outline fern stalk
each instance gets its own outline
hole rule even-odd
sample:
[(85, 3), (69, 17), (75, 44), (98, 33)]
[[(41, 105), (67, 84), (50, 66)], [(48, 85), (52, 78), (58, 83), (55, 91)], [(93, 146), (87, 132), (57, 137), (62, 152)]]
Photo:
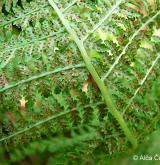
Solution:
[(92, 76), (99, 88), (101, 92), (106, 104), (110, 110), (112, 114), (116, 119), (120, 125), (122, 130), (123, 130), (125, 134), (128, 139), (132, 144), (135, 149), (137, 146), (137, 141), (130, 131), (122, 116), (118, 110), (116, 108), (112, 100), (109, 95), (109, 91), (107, 87), (106, 87), (104, 83), (99, 76), (91, 62), (89, 57), (84, 47), (83, 42), (83, 41), (79, 39), (76, 33), (70, 26), (68, 20), (66, 20), (62, 13), (55, 3), (51, 0), (48, 0), (50, 4), (53, 8), (59, 17), (61, 21), (72, 38), (77, 45), (80, 51), (86, 66)]

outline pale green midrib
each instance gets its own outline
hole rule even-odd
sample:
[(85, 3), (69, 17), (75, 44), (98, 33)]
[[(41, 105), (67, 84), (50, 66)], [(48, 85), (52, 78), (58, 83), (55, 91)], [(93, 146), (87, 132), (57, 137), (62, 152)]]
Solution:
[(52, 34), (45, 36), (43, 36), (39, 38), (33, 38), (33, 39), (29, 41), (24, 43), (22, 42), (21, 44), (19, 43), (16, 44), (12, 47), (7, 48), (2, 51), (1, 54), (6, 53), (4, 52), (10, 51), (14, 49), (16, 49), (16, 50), (24, 48), (32, 44), (33, 46), (33, 44), (37, 44), (39, 42), (46, 40), (55, 36), (64, 32), (65, 29), (63, 28), (58, 31), (52, 33)]
[[(28, 126), (24, 128), (19, 130), (20, 131), (15, 132), (10, 135), (0, 138), (0, 142), (5, 141), (3, 140), (7, 140), (18, 135), (28, 131), (33, 128), (37, 127), (50, 121), (58, 118), (68, 114), (70, 113), (79, 110), (76, 108), (72, 108), (74, 109), (69, 109), (64, 112), (62, 112), (56, 115), (53, 115), (49, 117), (39, 121), (34, 124)], [(97, 102), (99, 103), (95, 103), (94, 106), (96, 106), (104, 104), (103, 102)], [(82, 108), (87, 108), (91, 106), (89, 103), (88, 105), (86, 105)]]
[[(37, 41), (41, 41), (54, 36), (63, 32), (64, 32), (65, 29), (63, 28), (59, 30), (60, 31), (54, 32), (54, 33), (47, 36), (42, 37), (38, 39), (32, 39), (34, 40), (27, 42), (29, 43), (24, 43), (16, 45), (13, 46), (13, 47), (5, 49), (6, 50), (2, 50), (4, 51), (0, 53), (6, 53), (4, 52), (9, 51), (13, 49), (20, 49), (29, 45), (32, 44), (36, 43)], [(22, 18), (28, 15), (33, 14), (37, 11), (41, 10), (41, 9), (46, 7), (50, 5), (48, 4), (46, 5), (45, 5), (40, 8), (34, 10), (28, 13), (24, 14), (24, 16), (21, 16), (13, 20), (9, 21), (6, 23), (2, 25), (0, 25), (0, 28), (9, 24)], [(78, 0), (75, 0), (69, 4), (62, 12), (66, 12), (71, 6), (75, 4)]]
[[(40, 41), (42, 41), (49, 38), (61, 33), (63, 33), (65, 30), (65, 28), (61, 28), (59, 31), (55, 32), (54, 33), (47, 36), (44, 36), (38, 39), (36, 38), (34, 38), (30, 41), (25, 43), (20, 43), (22, 44), (18, 43), (18, 44), (8, 48), (2, 49), (4, 50), (0, 53), (6, 53), (4, 52), (10, 51), (14, 49), (19, 49), (29, 46), (30, 44), (34, 44)], [(109, 10), (102, 20), (98, 22), (88, 34), (86, 34), (86, 36), (82, 39), (84, 43), (85, 40), (86, 42), (86, 40), (89, 36), (90, 35), (95, 32), (95, 30), (101, 26), (101, 24), (103, 24), (106, 19), (112, 14), (113, 10), (115, 10), (120, 4), (123, 0), (120, 0), (119, 2), (118, 0), (116, 4), (112, 6), (111, 10)], [(77, 0), (74, 1), (65, 8), (62, 12), (66, 12), (69, 8), (77, 2)], [(28, 15), (33, 12), (29, 12), (31, 13), (27, 13), (26, 15)], [(49, 5), (50, 4), (43, 6), (45, 7)], [(37, 8), (33, 13), (38, 10)], [(39, 10), (41, 9), (40, 7)], [(18, 21), (21, 17), (20, 18), (18, 17), (19, 18)], [(1, 29), (1, 24), (0, 27)]]
[(36, 80), (43, 77), (53, 74), (64, 71), (74, 68), (81, 68), (86, 66), (82, 63), (75, 65), (70, 65), (62, 68), (58, 68), (54, 70), (45, 72), (38, 75), (36, 75), (32, 76), (27, 79), (21, 80), (15, 83), (10, 83), (12, 84), (7, 85), (3, 88), (0, 89), (0, 93), (1, 93), (7, 90), (23, 84), (26, 83), (30, 82), (31, 81)]
[[(49, 6), (49, 4), (45, 4), (47, 5), (44, 5), (41, 7), (37, 9), (35, 9), (18, 17), (4, 23), (5, 24), (0, 25), (0, 28), (3, 28), (5, 26), (9, 25), (9, 24), (19, 20), (25, 17), (26, 16), (33, 14)], [(66, 12), (71, 6), (75, 4), (78, 0), (75, 0), (69, 4), (63, 11), (64, 12)]]
[(68, 22), (68, 20), (66, 20), (61, 12), (57, 6), (52, 0), (48, 0), (50, 4), (56, 12), (63, 24), (66, 28), (66, 29), (71, 36), (73, 40), (74, 40), (78, 47), (85, 62), (87, 68), (91, 74), (92, 76), (99, 88), (109, 109), (113, 115), (117, 120), (121, 127), (128, 139), (132, 144), (135, 149), (137, 146), (137, 140), (134, 138), (126, 124), (123, 118), (119, 112), (115, 107), (109, 95), (109, 92), (107, 88), (104, 84), (100, 77), (98, 75), (89, 58), (85, 49), (83, 45), (83, 42), (80, 40), (75, 32), (70, 26)]
[(113, 12), (123, 1), (124, 0), (120, 0), (116, 2), (107, 13), (108, 14), (104, 14), (106, 15), (94, 26), (96, 27), (93, 27), (93, 29), (89, 31), (89, 32), (82, 40), (84, 43), (86, 41), (89, 36), (90, 35), (94, 33), (104, 22), (108, 19)]
[(127, 49), (134, 39), (144, 27), (145, 27), (155, 19), (156, 19), (156, 18), (160, 13), (160, 11), (157, 12), (157, 13), (150, 18), (143, 24), (142, 24), (140, 28), (133, 33), (134, 34), (130, 36), (132, 37), (130, 37), (128, 42), (124, 47), (121, 53), (120, 53), (115, 61), (111, 66), (107, 72), (101, 79), (104, 81), (110, 74), (115, 67), (119, 62), (119, 61), (126, 52)]
[(46, 7), (50, 5), (45, 5), (40, 8), (33, 10), (18, 17), (4, 23), (5, 24), (0, 25), (0, 29), (1, 28), (5, 26), (9, 25), (9, 24), (19, 20), (25, 17), (26, 16), (33, 14), (38, 11), (41, 10), (41, 9)]
[(131, 104), (138, 93), (147, 79), (152, 70), (160, 58), (160, 52), (159, 52), (155, 60), (153, 61), (151, 66), (148, 70), (141, 82), (138, 88), (136, 89), (134, 94), (129, 101), (127, 105), (124, 109), (123, 112), (123, 116), (124, 114)]
[[(33, 38), (31, 41), (23, 43), (19, 44), (21, 43), (16, 44), (11, 47), (4, 49), (3, 50), (1, 53), (2, 54), (8, 51), (10, 51), (14, 49), (20, 49), (36, 43), (52, 37), (58, 35), (56, 34), (60, 34), (64, 32), (65, 32), (65, 28), (61, 28), (60, 30), (51, 34), (47, 36), (43, 36), (43, 37), (36, 39), (38, 38)], [(93, 29), (82, 39), (83, 41), (84, 42), (89, 36), (90, 35), (95, 32), (96, 29), (100, 27), (100, 25), (104, 23), (104, 22), (112, 13), (114, 9), (116, 9), (123, 0), (118, 1), (115, 5), (113, 5), (110, 11), (108, 12), (107, 13), (102, 20), (95, 25), (95, 27), (93, 27)], [(66, 12), (71, 6), (77, 2), (77, 0), (74, 0), (71, 4), (66, 7), (62, 12)], [(45, 5), (45, 7), (47, 6), (49, 5)], [(29, 14), (30, 13), (26, 14), (29, 15)], [(0, 27), (1, 29), (1, 24)]]

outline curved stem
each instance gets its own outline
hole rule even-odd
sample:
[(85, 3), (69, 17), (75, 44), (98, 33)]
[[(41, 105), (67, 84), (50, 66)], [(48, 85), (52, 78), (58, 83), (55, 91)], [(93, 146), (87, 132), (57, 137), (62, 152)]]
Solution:
[(80, 51), (86, 66), (93, 78), (100, 90), (105, 101), (105, 102), (112, 114), (116, 119), (120, 125), (122, 130), (123, 130), (125, 134), (128, 139), (132, 144), (135, 149), (137, 146), (137, 141), (132, 134), (126, 124), (122, 116), (118, 110), (116, 108), (110, 96), (109, 95), (109, 91), (107, 87), (106, 87), (104, 83), (99, 76), (91, 62), (85, 49), (83, 43), (83, 41), (79, 39), (76, 33), (70, 26), (68, 22), (69, 21), (65, 19), (62, 13), (57, 6), (53, 1), (54, 0), (48, 0), (50, 4), (53, 8), (59, 17), (61, 21), (72, 38), (73, 40), (77, 45)]

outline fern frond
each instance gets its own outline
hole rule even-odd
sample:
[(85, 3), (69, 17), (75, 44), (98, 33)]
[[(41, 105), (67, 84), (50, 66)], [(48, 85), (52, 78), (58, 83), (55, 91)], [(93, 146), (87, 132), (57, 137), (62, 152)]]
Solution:
[(111, 112), (116, 119), (119, 123), (122, 129), (127, 137), (135, 148), (137, 147), (137, 142), (128, 128), (124, 120), (119, 112), (114, 105), (114, 104), (111, 99), (109, 95), (109, 91), (102, 81), (101, 80), (95, 69), (92, 64), (90, 60), (84, 47), (82, 42), (79, 39), (76, 33), (70, 26), (68, 22), (64, 17), (62, 13), (60, 11), (55, 3), (51, 0), (49, 0), (49, 2), (54, 9), (57, 13), (57, 14), (60, 18), (63, 24), (77, 45), (80, 51), (85, 63), (87, 68), (91, 74), (93, 78), (97, 84), (97, 85), (101, 91), (103, 97), (107, 105), (110, 109)]
[[(20, 130), (16, 132), (11, 134), (11, 135), (1, 138), (0, 137), (0, 142), (1, 142), (16, 136), (30, 130), (31, 129), (39, 126), (44, 124), (45, 123), (46, 123), (52, 120), (56, 119), (65, 115), (69, 113), (71, 113), (78, 110), (76, 109), (78, 108), (75, 108), (71, 110), (67, 110), (63, 112), (56, 115), (51, 116), (43, 120), (39, 121), (32, 125), (26, 126), (28, 127), (23, 128)], [(105, 104), (102, 102), (98, 102), (100, 103), (96, 103), (95, 106), (98, 105)], [(87, 108), (91, 106), (90, 103), (89, 105), (85, 105), (84, 108)]]
[(126, 52), (126, 51), (129, 46), (133, 41), (136, 36), (138, 35), (141, 30), (142, 30), (150, 23), (155, 19), (157, 18), (160, 13), (159, 11), (158, 13), (157, 13), (152, 17), (147, 20), (144, 24), (142, 24), (140, 28), (136, 31), (135, 32), (129, 39), (129, 41), (123, 49), (121, 53), (119, 55), (115, 61), (111, 66), (108, 71), (102, 78), (103, 81), (107, 78), (114, 68), (119, 62), (121, 58)]
[(160, 53), (158, 53), (156, 59), (153, 61), (151, 66), (148, 70), (145, 76), (140, 83), (140, 85), (136, 90), (132, 98), (129, 100), (127, 105), (123, 111), (123, 115), (124, 114), (131, 104), (138, 93), (139, 91), (143, 86), (147, 78), (151, 72), (153, 68), (156, 64), (158, 61), (160, 57)]
[(101, 21), (99, 22), (94, 26), (92, 30), (90, 30), (88, 34), (84, 37), (83, 38), (82, 40), (84, 43), (85, 39), (86, 41), (89, 36), (90, 35), (98, 29), (111, 15), (114, 11), (115, 13), (115, 9), (119, 7), (118, 6), (124, 1), (122, 0), (120, 0), (116, 2), (106, 14), (103, 18), (104, 19), (99, 20)]
[(47, 71), (49, 72), (42, 73), (39, 75), (32, 76), (25, 80), (21, 80), (15, 83), (8, 84), (8, 85), (1, 89), (0, 88), (0, 93), (12, 88), (13, 88), (22, 84), (27, 83), (34, 80), (47, 76), (53, 74), (64, 71), (69, 70), (75, 68), (82, 68), (86, 65), (82, 64), (77, 64), (79, 65), (73, 65), (62, 68), (58, 68), (52, 71)]
[[(158, 129), (158, 125), (160, 90), (159, 78), (160, 74), (158, 65), (160, 48), (159, 46), (160, 32), (159, 22), (160, 12), (160, 5), (159, 0), (131, 0), (127, 1), (121, 0), (90, 0), (86, 1), (74, 0), (49, 0), (49, 2), (45, 0), (4, 0), (0, 2), (0, 135), (3, 149), (0, 149), (0, 159), (5, 160), (4, 153), (6, 149), (10, 156), (9, 163), (17, 163), (22, 164), (27, 161), (29, 156), (30, 164), (35, 164), (32, 158), (32, 152), (38, 164), (53, 164), (57, 163), (62, 164), (78, 164), (106, 164), (107, 160), (127, 151), (130, 146), (130, 142), (136, 146), (135, 135), (140, 143), (154, 130)], [(40, 162), (41, 155), (43, 155), (43, 162)], [(128, 128), (133, 129), (131, 134)], [(38, 149), (36, 145), (41, 145)], [(147, 128), (147, 132), (143, 130)]]

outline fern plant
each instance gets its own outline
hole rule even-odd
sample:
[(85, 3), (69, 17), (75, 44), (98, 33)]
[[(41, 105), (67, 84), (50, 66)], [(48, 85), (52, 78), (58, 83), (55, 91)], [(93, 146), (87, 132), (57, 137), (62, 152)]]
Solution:
[[(158, 121), (159, 111), (159, 94), (155, 91), (159, 90), (159, 68), (158, 64), (160, 56), (159, 44), (160, 34), (159, 20), (160, 10), (159, 12), (160, 5), (159, 1), (139, 0), (134, 1), (112, 0), (108, 1), (104, 0), (95, 1), (63, 0), (59, 1), (55, 0), (15, 0), (0, 2), (0, 7), (1, 11), (0, 16), (0, 73), (3, 85), (0, 85), (0, 119), (1, 125), (0, 132), (1, 136), (0, 140), (3, 144), (1, 152), (6, 151), (10, 153), (10, 162), (25, 161), (27, 155), (31, 157), (37, 153), (47, 155), (54, 152), (57, 156), (44, 161), (61, 163), (65, 161), (67, 165), (71, 161), (76, 162), (78, 156), (83, 153), (84, 157), (83, 162), (94, 160), (91, 155), (99, 155), (104, 151), (107, 156), (112, 156), (128, 149), (131, 143), (134, 148), (143, 140), (143, 138), (154, 130), (159, 128)], [(66, 156), (59, 160), (62, 155), (58, 153), (61, 148)], [(37, 150), (37, 145), (41, 146), (42, 150)], [(54, 146), (49, 145), (53, 143), (58, 143)], [(144, 131), (145, 126), (150, 129)], [(75, 145), (77, 149), (71, 148)], [(74, 158), (73, 154), (78, 155)], [(67, 151), (70, 155), (66, 155)], [(94, 157), (98, 160), (98, 156)]]

